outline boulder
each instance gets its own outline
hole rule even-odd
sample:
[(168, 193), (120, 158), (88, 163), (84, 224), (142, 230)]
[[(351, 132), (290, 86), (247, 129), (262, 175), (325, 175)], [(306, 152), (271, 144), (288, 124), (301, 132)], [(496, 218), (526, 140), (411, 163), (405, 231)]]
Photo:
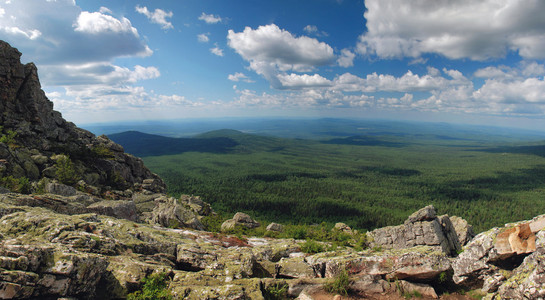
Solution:
[(401, 293), (405, 295), (412, 295), (417, 294), (421, 297), (427, 298), (438, 299), (438, 296), (433, 287), (429, 285), (421, 283), (414, 283), (403, 280), (400, 280), (397, 284), (397, 288), (399, 288)]
[(282, 232), (283, 232), (284, 228), (282, 224), (280, 224), (272, 222), (266, 228), (267, 231)]
[(199, 230), (204, 230), (204, 225), (199, 220), (197, 216), (191, 211), (180, 204), (178, 202), (175, 198), (168, 198), (165, 196), (155, 199), (155, 207), (151, 213), (148, 223), (157, 224), (169, 228), (191, 228)]
[(345, 233), (352, 234), (353, 234), (353, 232), (351, 228), (349, 226), (344, 223), (339, 222), (335, 224), (333, 229), (341, 231)]
[(255, 228), (260, 226), (260, 223), (259, 223), (254, 220), (248, 215), (244, 213), (238, 212), (237, 212), (232, 219), (226, 220), (221, 226), (221, 231), (225, 232), (226, 231), (234, 230), (237, 226), (245, 227), (250, 229)]

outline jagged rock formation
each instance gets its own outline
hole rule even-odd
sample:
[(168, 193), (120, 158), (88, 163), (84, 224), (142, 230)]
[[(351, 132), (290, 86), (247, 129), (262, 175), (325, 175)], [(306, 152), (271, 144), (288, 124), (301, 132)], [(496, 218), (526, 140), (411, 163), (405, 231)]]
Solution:
[[(501, 298), (523, 298), (534, 299), (545, 296), (545, 270), (542, 263), (535, 263), (543, 258), (545, 242), (545, 214), (532, 220), (507, 225), (503, 228), (495, 228), (477, 235), (464, 249), (464, 250), (452, 264), (454, 273), (453, 279), (456, 284), (472, 287), (482, 287), (483, 290)], [(513, 297), (509, 295), (524, 295), (524, 297)]]
[[(45, 178), (66, 180), (69, 185), (75, 185), (80, 179), (79, 188), (101, 195), (108, 191), (141, 190), (143, 181), (148, 180), (148, 189), (153, 181), (155, 191), (163, 192), (165, 186), (161, 179), (146, 168), (140, 159), (125, 153), (120, 145), (114, 143), (105, 136), (95, 137), (92, 133), (79, 128), (63, 119), (60, 113), (53, 110), (53, 103), (49, 101), (41, 89), (36, 66), (31, 63), (24, 65), (20, 63), (21, 52), (0, 40), (0, 127), (0, 140), (4, 140), (0, 145), (0, 176), (25, 177), (33, 181)], [(71, 178), (59, 178), (57, 170), (62, 167), (67, 167)], [(69, 160), (69, 166), (60, 166), (59, 155), (65, 155)], [(109, 194), (114, 197), (131, 197), (125, 193), (115, 192)]]
[(455, 256), (461, 249), (461, 245), (458, 239), (457, 233), (448, 216), (443, 216), (437, 217), (434, 206), (429, 205), (410, 215), (403, 225), (380, 228), (368, 233), (372, 240), (371, 247), (381, 247), (391, 249), (402, 249), (421, 245), (425, 245), (439, 248), (448, 255)]

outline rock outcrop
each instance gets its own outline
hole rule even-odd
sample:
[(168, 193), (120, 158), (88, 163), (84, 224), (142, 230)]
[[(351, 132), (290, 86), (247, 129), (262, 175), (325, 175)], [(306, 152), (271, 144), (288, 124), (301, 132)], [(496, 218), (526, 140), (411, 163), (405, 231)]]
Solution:
[[(478, 235), (464, 247), (463, 251), (452, 264), (454, 272), (453, 280), (457, 284), (469, 287), (481, 287), (487, 292), (496, 292), (502, 285), (513, 286), (513, 278), (517, 278), (518, 283), (526, 282), (528, 286), (533, 285), (534, 289), (537, 282), (527, 283), (528, 277), (535, 271), (534, 277), (544, 276), (543, 269), (539, 269), (537, 265), (528, 266), (528, 260), (540, 255), (545, 245), (545, 215), (541, 215), (531, 220), (507, 225), (503, 228), (494, 228)], [(545, 281), (539, 281), (538, 285), (545, 290)], [(504, 287), (501, 291), (509, 288)]]
[(457, 233), (448, 216), (437, 217), (434, 206), (429, 205), (410, 215), (403, 225), (386, 227), (377, 229), (369, 233), (371, 241), (371, 247), (380, 247), (388, 249), (403, 249), (416, 246), (425, 245), (439, 248), (445, 253), (452, 256), (456, 255), (461, 249)]
[[(80, 180), (89, 187), (87, 191), (103, 196), (108, 191), (140, 190), (145, 182), (154, 182), (153, 190), (163, 193), (165, 186), (161, 179), (146, 168), (141, 159), (123, 152), (123, 147), (111, 141), (105, 136), (96, 137), (91, 133), (63, 119), (60, 113), (53, 110), (53, 104), (41, 89), (36, 66), (31, 63), (24, 65), (20, 63), (21, 52), (0, 40), (0, 138), (4, 142), (0, 142), (0, 177), (26, 178), (35, 183), (33, 189), (38, 190), (37, 181), (42, 178), (56, 179), (73, 186)], [(114, 198), (129, 196), (121, 192), (114, 192), (109, 195)]]

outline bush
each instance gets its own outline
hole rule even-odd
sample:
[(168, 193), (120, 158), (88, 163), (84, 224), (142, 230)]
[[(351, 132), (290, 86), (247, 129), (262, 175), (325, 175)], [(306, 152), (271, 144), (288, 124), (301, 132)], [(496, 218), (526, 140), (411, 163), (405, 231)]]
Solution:
[(324, 287), (326, 291), (330, 293), (335, 294), (347, 295), (350, 283), (350, 279), (348, 273), (344, 268), (335, 278), (327, 283), (326, 283)]
[(10, 176), (0, 178), (0, 186), (2, 186), (8, 189), (13, 192), (26, 194), (30, 193), (31, 186), (30, 183), (29, 179), (25, 177), (15, 178), (14, 177), (10, 175)]
[(306, 242), (301, 245), (301, 251), (305, 253), (313, 254), (323, 252), (325, 251), (325, 249), (323, 245), (313, 240), (307, 240)]
[(115, 158), (115, 156), (112, 150), (104, 146), (93, 146), (91, 150), (93, 154), (97, 157), (102, 158), (111, 159)]
[(75, 168), (73, 163), (68, 156), (64, 155), (59, 155), (56, 162), (56, 176), (59, 181), (64, 184), (69, 185), (73, 185), (80, 180), (78, 173)]
[(263, 295), (266, 300), (282, 300), (287, 299), (288, 286), (289, 285), (284, 282), (282, 283), (276, 283), (269, 286), (265, 288), (264, 292), (263, 290)]
[(168, 289), (168, 275), (164, 273), (155, 273), (157, 274), (152, 274), (142, 279), (143, 286), (141, 290), (130, 294), (127, 297), (128, 300), (156, 300), (154, 299), (163, 300), (168, 300), (172, 299), (172, 295)]
[(6, 130), (5, 134), (2, 126), (0, 126), (0, 143), (3, 143), (8, 145), (11, 146), (15, 145), (15, 138), (17, 134), (15, 131), (10, 130)]

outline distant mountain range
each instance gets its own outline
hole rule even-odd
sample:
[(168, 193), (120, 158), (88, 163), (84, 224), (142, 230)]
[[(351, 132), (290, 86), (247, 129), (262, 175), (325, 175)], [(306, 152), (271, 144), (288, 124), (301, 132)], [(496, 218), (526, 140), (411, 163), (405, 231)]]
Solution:
[[(144, 133), (136, 131), (128, 131), (109, 135), (111, 140), (123, 146), (126, 152), (140, 157), (166, 155), (176, 154), (193, 151), (198, 152), (221, 153), (229, 153), (236, 145), (240, 144), (232, 138), (226, 136), (209, 134), (210, 135), (203, 135), (192, 138), (174, 138)], [(221, 131), (225, 133), (228, 131)]]

